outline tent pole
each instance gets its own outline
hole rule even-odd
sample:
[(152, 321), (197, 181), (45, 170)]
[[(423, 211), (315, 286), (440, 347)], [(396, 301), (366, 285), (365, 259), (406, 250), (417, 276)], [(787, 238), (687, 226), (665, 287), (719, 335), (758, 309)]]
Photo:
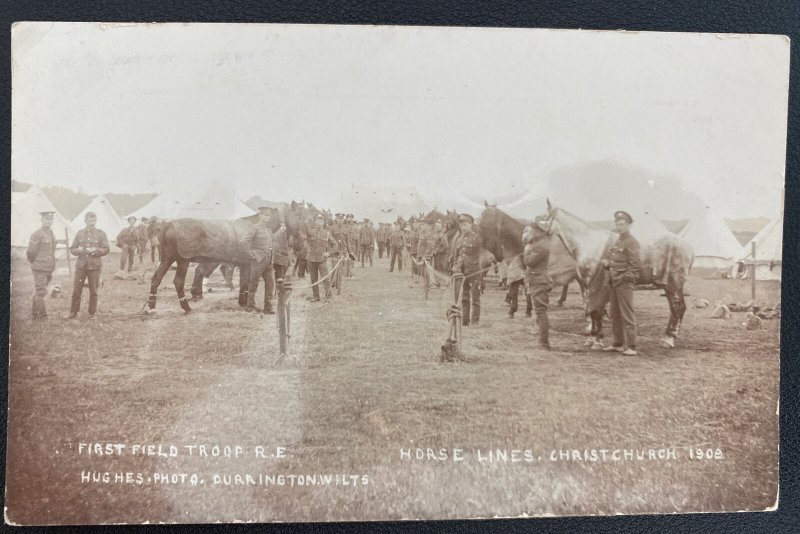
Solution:
[(751, 300), (755, 300), (756, 296), (756, 271), (757, 267), (756, 254), (756, 245), (755, 241), (751, 241), (751, 254), (753, 261), (751, 272)]

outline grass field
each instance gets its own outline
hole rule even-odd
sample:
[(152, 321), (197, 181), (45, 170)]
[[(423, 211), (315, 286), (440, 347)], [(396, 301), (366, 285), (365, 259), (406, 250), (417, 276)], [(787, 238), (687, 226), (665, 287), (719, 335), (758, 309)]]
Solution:
[[(553, 351), (538, 350), (531, 318), (508, 319), (496, 278), (487, 278), (481, 325), (464, 329), (465, 362), (439, 364), (440, 347), (447, 334), (448, 290), (433, 288), (429, 301), (407, 271), (389, 274), (386, 259), (345, 281), (343, 293), (326, 303), (306, 302), (307, 288), (292, 295), (291, 356), (278, 358), (275, 318), (240, 312), (233, 292), (215, 290), (188, 316), (179, 311), (170, 272), (161, 288), (158, 317), (138, 316), (150, 285), (112, 279), (116, 257), (109, 257), (97, 318), (66, 321), (71, 283), (65, 276), (54, 281), (65, 287), (65, 298), (48, 299), (49, 320), (43, 323), (29, 320), (32, 277), (25, 262), (13, 263), (7, 494), (8, 519), (18, 523), (278, 521), (480, 517), (556, 514), (605, 514), (763, 509), (775, 505), (778, 479), (778, 430), (779, 320), (765, 321), (765, 331), (746, 331), (743, 313), (726, 320), (710, 319), (711, 309), (691, 310), (692, 297), (729, 302), (749, 300), (749, 282), (692, 277), (687, 284), (689, 306), (678, 346), (670, 351), (656, 344), (667, 322), (667, 305), (657, 290), (636, 292), (641, 355), (635, 358), (587, 351), (584, 344), (580, 295), (571, 292), (565, 308), (551, 310)], [(234, 475), (329, 475), (358, 484), (235, 485), (213, 484)], [(79, 454), (80, 443), (150, 444), (181, 447), (177, 457)], [(642, 450), (674, 448), (674, 459), (585, 462), (583, 450)], [(242, 446), (240, 458), (187, 456), (183, 445)], [(80, 482), (83, 471), (142, 474), (144, 483)], [(778, 283), (758, 283), (759, 301), (772, 304), (780, 299)], [(195, 473), (203, 484), (172, 483), (172, 475)], [(720, 451), (716, 459), (690, 458), (689, 449)], [(508, 461), (486, 461), (489, 450), (507, 451)], [(156, 473), (169, 475), (170, 483), (151, 482)], [(256, 459), (256, 446), (274, 453)], [(453, 461), (454, 449), (461, 449), (462, 461)]]

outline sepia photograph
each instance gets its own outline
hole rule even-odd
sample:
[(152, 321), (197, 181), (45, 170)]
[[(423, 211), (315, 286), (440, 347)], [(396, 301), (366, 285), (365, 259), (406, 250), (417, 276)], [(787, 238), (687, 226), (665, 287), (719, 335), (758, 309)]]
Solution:
[(17, 22), (11, 29), (11, 259), (5, 520), (8, 525), (382, 521), (772, 511), (779, 506), (779, 411), (782, 264), (790, 43), (783, 35), (596, 31), (516, 28), (200, 23)]

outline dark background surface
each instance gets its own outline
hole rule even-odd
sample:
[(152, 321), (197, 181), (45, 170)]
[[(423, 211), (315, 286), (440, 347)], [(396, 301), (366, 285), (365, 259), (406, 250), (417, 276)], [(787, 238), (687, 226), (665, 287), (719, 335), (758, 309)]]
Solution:
[[(124, 2), (77, 0), (53, 2), (5, 0), (2, 6), (2, 50), (4, 65), (0, 72), (2, 98), (0, 137), (0, 175), (5, 184), (0, 193), (7, 211), (10, 205), (11, 106), (10, 67), (10, 26), (14, 21), (35, 20), (69, 21), (144, 22), (249, 22), (506, 27), (592, 29), (642, 31), (785, 34), (792, 39), (791, 73), (786, 170), (786, 200), (783, 261), (791, 266), (796, 261), (800, 210), (792, 208), (800, 198), (800, 155), (797, 148), (800, 130), (800, 96), (798, 92), (798, 43), (800, 39), (800, 1), (675, 1), (665, 0), (605, 2), (593, 0), (501, 1), (456, 0), (451, 2), (398, 0), (394, 1), (330, 2), (303, 0), (264, 2), (253, 0), (205, 2), (187, 0)], [(783, 270), (789, 274), (783, 281), (783, 321), (782, 326), (780, 503), (778, 512), (757, 513), (476, 521), (289, 525), (226, 525), (157, 527), (160, 532), (243, 531), (353, 533), (390, 532), (472, 532), (489, 533), (546, 532), (800, 532), (798, 453), (798, 330), (792, 314), (798, 301), (798, 280), (788, 268)], [(0, 273), (8, 281), (10, 262), (10, 216), (8, 211), (3, 219)], [(84, 532), (137, 531), (143, 527), (100, 527), (67, 527), (47, 530)], [(4, 390), (0, 411), (3, 415), (0, 476), (4, 477), (7, 394)], [(0, 300), (7, 302), (9, 284), (1, 284)], [(8, 334), (7, 311), (0, 323), (5, 340)], [(0, 380), (6, 388), (8, 368), (4, 364)]]

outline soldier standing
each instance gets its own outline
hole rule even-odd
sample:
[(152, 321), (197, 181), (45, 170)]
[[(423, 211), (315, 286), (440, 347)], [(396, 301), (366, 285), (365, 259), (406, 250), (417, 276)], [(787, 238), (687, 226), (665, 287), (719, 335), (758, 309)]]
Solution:
[(452, 272), (459, 272), (465, 275), (462, 290), (462, 325), (467, 326), (471, 325), (478, 326), (480, 317), (480, 288), (482, 276), (480, 264), (480, 255), (481, 245), (479, 236), (472, 229), (474, 218), (470, 215), (465, 213), (458, 216), (458, 221), (461, 227), (461, 236), (458, 238)]
[(148, 250), (147, 251), (148, 237), (148, 217), (143, 217), (140, 224), (136, 226), (138, 241), (137, 246), (139, 261), (140, 269), (143, 262), (143, 259)]
[(75, 319), (80, 309), (81, 298), (84, 285), (88, 282), (89, 292), (88, 317), (93, 318), (96, 312), (99, 280), (102, 267), (102, 257), (109, 253), (109, 245), (106, 233), (96, 227), (97, 216), (92, 212), (87, 212), (85, 216), (86, 227), (77, 233), (70, 248), (71, 254), (77, 257), (73, 291), (69, 319)]
[[(339, 264), (340, 258), (348, 253), (348, 241), (346, 229), (343, 223), (344, 217), (343, 213), (337, 213), (333, 224), (330, 229), (330, 233), (337, 244), (331, 252), (330, 250), (331, 270), (335, 270), (338, 263), (340, 272), (344, 271), (343, 263)], [(333, 286), (337, 288), (338, 282), (338, 276), (334, 272), (333, 279)]]
[(312, 302), (320, 302), (319, 285), (319, 280), (324, 279), (323, 283), (325, 290), (325, 298), (327, 299), (330, 295), (331, 281), (328, 277), (329, 272), (327, 262), (330, 253), (338, 248), (338, 244), (331, 233), (324, 226), (324, 215), (318, 214), (315, 218), (315, 223), (313, 227), (307, 231), (306, 240), (308, 248), (307, 256), (308, 266), (312, 288)]
[(364, 218), (363, 224), (359, 233), (360, 255), (360, 260), (363, 268), (365, 268), (365, 260), (368, 258), (371, 268), (373, 265), (373, 259), (372, 257), (374, 248), (375, 236), (375, 231), (371, 223), (368, 218)]
[(249, 268), (249, 281), (247, 293), (247, 301), (246, 312), (256, 311), (255, 298), (260, 280), (264, 280), (264, 306), (261, 312), (265, 314), (275, 314), (271, 300), (274, 289), (273, 268), (273, 236), (269, 226), (272, 214), (271, 207), (263, 206), (258, 209), (259, 217), (251, 243), (251, 252)]
[(41, 216), (41, 228), (35, 231), (30, 237), (26, 252), (26, 256), (31, 265), (34, 281), (34, 292), (32, 304), (32, 316), (34, 320), (42, 320), (47, 318), (45, 300), (48, 285), (52, 279), (52, 274), (55, 269), (55, 259), (56, 239), (52, 229), (55, 211), (42, 211)]
[(359, 238), (359, 230), (355, 222), (353, 214), (347, 214), (345, 221), (345, 228), (347, 239), (347, 250), (348, 254), (345, 260), (345, 275), (349, 278), (353, 278), (353, 269), (359, 249), (358, 236)]
[(129, 226), (121, 230), (116, 239), (116, 246), (122, 250), (120, 260), (120, 270), (125, 270), (126, 260), (128, 266), (127, 271), (131, 272), (133, 268), (135, 253), (137, 249), (139, 240), (138, 235), (138, 231), (134, 226), (136, 222), (136, 217), (130, 215), (127, 219)]
[(549, 335), (549, 322), (547, 313), (549, 305), (549, 295), (552, 285), (548, 272), (550, 248), (549, 222), (546, 217), (536, 217), (532, 229), (531, 235), (523, 235), (524, 246), (523, 261), (526, 268), (525, 277), (525, 282), (535, 312), (538, 329), (540, 347), (550, 350)]
[(382, 259), (385, 247), (385, 239), (386, 229), (384, 223), (379, 222), (378, 227), (376, 231), (376, 237), (378, 252), (378, 258)]
[(614, 214), (615, 222), (615, 231), (620, 235), (615, 244), (610, 250), (608, 257), (601, 260), (603, 267), (609, 271), (611, 314), (613, 334), (613, 345), (602, 349), (606, 351), (615, 351), (631, 356), (636, 356), (636, 342), (637, 326), (633, 303), (633, 287), (641, 272), (640, 246), (638, 242), (629, 232), (629, 228), (633, 221), (632, 217), (624, 211), (618, 211)]
[(419, 222), (416, 220), (411, 221), (410, 247), (409, 251), (412, 259), (411, 265), (412, 275), (417, 275), (421, 274), (421, 269), (416, 262), (419, 261), (419, 251), (420, 231)]
[(402, 272), (402, 259), (405, 246), (405, 234), (401, 227), (400, 222), (396, 222), (394, 230), (390, 234), (389, 239), (390, 251), (389, 249), (390, 259), (390, 267), (389, 272), (393, 272), (395, 263), (397, 261), (398, 268), (398, 272)]
[(273, 267), (275, 280), (281, 279), (285, 277), (289, 262), (289, 242), (287, 232), (285, 225), (281, 225), (280, 229), (274, 234), (274, 248)]
[(161, 250), (159, 240), (159, 233), (160, 225), (156, 216), (152, 216), (147, 227), (147, 232), (151, 248), (151, 263), (155, 262), (157, 254), (159, 264), (161, 261)]
[[(299, 238), (292, 240), (291, 245), (296, 259), (293, 270), (300, 279), (304, 279), (307, 267), (307, 256), (308, 252), (307, 233), (305, 230), (301, 229)], [(322, 218), (323, 223), (324, 225), (324, 217), (320, 213), (317, 218)]]

